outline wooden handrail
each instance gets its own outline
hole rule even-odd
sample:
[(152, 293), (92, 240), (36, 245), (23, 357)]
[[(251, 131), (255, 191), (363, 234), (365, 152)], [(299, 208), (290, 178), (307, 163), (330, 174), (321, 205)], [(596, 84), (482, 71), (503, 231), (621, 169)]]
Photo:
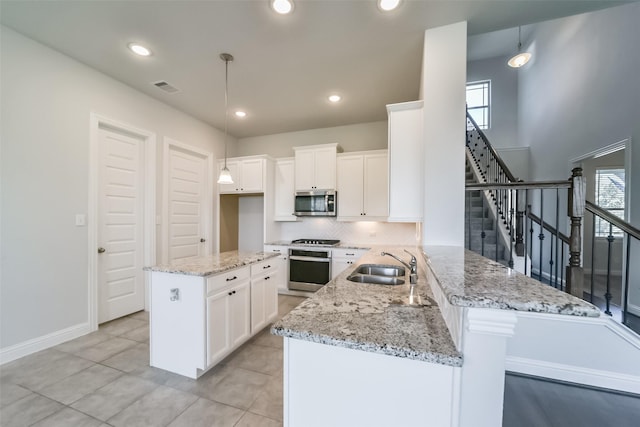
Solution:
[(586, 209), (591, 212), (591, 213), (600, 217), (612, 224), (636, 239), (640, 240), (640, 230), (629, 223), (614, 215), (610, 212), (587, 200), (585, 200), (586, 205)]
[(538, 181), (528, 182), (520, 181), (522, 182), (499, 183), (474, 183), (466, 184), (465, 187), (466, 191), (473, 190), (484, 190), (507, 189), (521, 190), (522, 189), (546, 189), (567, 188), (571, 188), (571, 182), (567, 180), (561, 181)]
[[(570, 242), (570, 237), (558, 231), (552, 226), (545, 221), (543, 221), (543, 228), (548, 231), (552, 234), (557, 234), (561, 240), (567, 244), (571, 243)], [(539, 217), (527, 210), (526, 212), (526, 216), (536, 223), (540, 225), (541, 224), (541, 220)]]
[(491, 153), (496, 160), (498, 164), (505, 174), (506, 177), (512, 182), (517, 182), (519, 179), (515, 178), (509, 169), (499, 155), (495, 149), (493, 148), (488, 139), (471, 116), (467, 110), (466, 114), (467, 118), (472, 123), (485, 144), (489, 149)]

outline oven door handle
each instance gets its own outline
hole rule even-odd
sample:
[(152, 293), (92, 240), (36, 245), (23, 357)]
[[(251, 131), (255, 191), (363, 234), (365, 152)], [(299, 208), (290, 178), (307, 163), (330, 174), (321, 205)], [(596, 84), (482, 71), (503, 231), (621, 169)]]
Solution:
[(330, 263), (331, 262), (331, 258), (325, 258), (311, 257), (293, 256), (289, 256), (289, 260), (300, 261), (322, 262)]

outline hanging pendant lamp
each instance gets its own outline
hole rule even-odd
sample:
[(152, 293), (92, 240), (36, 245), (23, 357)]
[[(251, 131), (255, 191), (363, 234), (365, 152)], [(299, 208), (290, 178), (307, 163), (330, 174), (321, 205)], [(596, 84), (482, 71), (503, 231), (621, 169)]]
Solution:
[(531, 53), (527, 52), (522, 52), (521, 35), (521, 28), (519, 25), (518, 30), (518, 53), (508, 60), (508, 65), (513, 68), (519, 68), (525, 65), (531, 58)]
[(226, 53), (221, 53), (220, 57), (225, 63), (225, 112), (224, 129), (225, 137), (224, 135), (225, 158), (224, 166), (221, 171), (217, 183), (220, 184), (233, 184), (233, 179), (229, 170), (227, 166), (227, 147), (228, 131), (227, 127), (228, 113), (228, 68), (229, 62), (233, 61), (233, 55)]

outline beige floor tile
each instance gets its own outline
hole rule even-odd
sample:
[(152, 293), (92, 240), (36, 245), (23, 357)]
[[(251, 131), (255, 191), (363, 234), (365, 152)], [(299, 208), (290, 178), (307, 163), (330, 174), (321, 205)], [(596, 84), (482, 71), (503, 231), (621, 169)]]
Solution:
[(226, 362), (229, 366), (233, 366), (269, 375), (274, 375), (283, 370), (283, 353), (281, 349), (252, 344), (247, 344), (238, 351)]
[(147, 322), (149, 322), (149, 317), (150, 313), (151, 312), (142, 310), (143, 311), (136, 312), (126, 317), (130, 318), (140, 320)]
[(3, 365), (0, 368), (0, 383), (11, 383), (18, 384), (21, 377), (29, 374), (29, 372), (42, 366), (51, 363), (53, 363), (69, 355), (67, 353), (51, 348), (21, 358)]
[(33, 391), (38, 391), (64, 379), (95, 364), (90, 361), (67, 353), (59, 352), (62, 356), (45, 360), (37, 364), (30, 363), (29, 365), (22, 368), (13, 377), (12, 382), (22, 386)]
[(87, 415), (67, 407), (60, 411), (44, 419), (33, 425), (33, 427), (98, 427), (104, 424), (100, 421)]
[(4, 383), (0, 383), (0, 408), (6, 407), (6, 406), (27, 396), (33, 394), (30, 390), (15, 384), (7, 382), (2, 382)]
[(101, 331), (96, 331), (83, 336), (66, 342), (54, 347), (55, 349), (69, 353), (76, 353), (86, 348), (91, 347), (97, 344), (112, 338), (112, 336), (105, 333)]
[(256, 399), (249, 409), (252, 413), (264, 416), (281, 421), (283, 416), (283, 378), (279, 376), (277, 377), (273, 377), (261, 391)]
[(253, 344), (265, 346), (274, 348), (283, 349), (283, 338), (280, 336), (272, 335), (270, 332), (270, 326), (269, 326), (255, 336), (251, 343)]
[(165, 385), (174, 388), (212, 400), (213, 393), (216, 389), (218, 383), (228, 375), (234, 369), (225, 365), (218, 365), (196, 380), (191, 379), (183, 376), (175, 375), (169, 378), (168, 379)]
[(150, 362), (149, 345), (140, 343), (113, 356), (101, 362), (101, 364), (129, 373), (136, 370), (148, 367)]
[(72, 404), (71, 407), (101, 420), (106, 421), (124, 409), (143, 396), (151, 392), (159, 386), (153, 382), (129, 375), (123, 375), (114, 381), (79, 400)]
[(213, 387), (208, 394), (210, 399), (222, 403), (239, 408), (248, 409), (255, 400), (262, 389), (267, 383), (270, 380), (271, 376), (239, 368), (229, 367), (228, 373)]
[(134, 329), (122, 335), (121, 337), (144, 343), (148, 343), (150, 338), (149, 331), (149, 325), (147, 325)]
[(139, 344), (138, 342), (118, 337), (113, 337), (113, 338), (84, 349), (76, 353), (77, 356), (96, 362), (100, 362), (109, 358), (127, 349)]
[(40, 394), (64, 404), (68, 405), (89, 394), (111, 382), (123, 374), (121, 371), (97, 364), (64, 379), (41, 390)]
[(236, 427), (282, 427), (282, 422), (248, 412), (247, 412), (235, 426)]
[(1, 425), (4, 427), (22, 427), (31, 425), (62, 409), (63, 405), (45, 397), (34, 394), (23, 398), (1, 409), (0, 414)]
[(99, 331), (115, 336), (119, 336), (138, 328), (148, 325), (148, 321), (140, 320), (128, 317), (124, 317), (103, 324), (99, 326)]
[(244, 411), (236, 408), (202, 398), (200, 398), (172, 422), (168, 427), (228, 427), (235, 426), (244, 413)]
[(166, 426), (188, 407), (195, 402), (198, 398), (197, 396), (168, 387), (160, 386), (155, 390), (136, 401), (117, 415), (107, 421), (108, 423), (116, 427), (149, 427)]

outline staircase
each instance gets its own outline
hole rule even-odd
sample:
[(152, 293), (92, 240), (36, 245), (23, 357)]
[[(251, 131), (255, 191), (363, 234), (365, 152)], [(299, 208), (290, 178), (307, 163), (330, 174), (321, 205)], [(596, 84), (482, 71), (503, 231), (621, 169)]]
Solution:
[[(486, 198), (483, 202), (483, 197), (481, 190), (469, 191), (465, 198), (465, 240), (468, 249), (502, 264), (508, 267), (508, 258), (505, 254), (505, 247), (498, 235), (496, 228), (496, 222), (492, 211), (490, 210)], [(466, 184), (477, 183), (472, 169), (467, 160), (465, 174)]]

